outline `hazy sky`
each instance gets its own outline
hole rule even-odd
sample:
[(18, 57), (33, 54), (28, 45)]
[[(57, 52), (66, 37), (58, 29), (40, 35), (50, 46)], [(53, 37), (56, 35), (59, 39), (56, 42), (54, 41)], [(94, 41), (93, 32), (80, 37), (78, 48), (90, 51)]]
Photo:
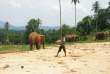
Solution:
[[(4, 21), (8, 21), (11, 24), (15, 26), (23, 26), (27, 25), (27, 23), (30, 19), (35, 18), (35, 19), (40, 18), (42, 21), (42, 25), (45, 26), (58, 26), (60, 25), (59, 20), (59, 0), (0, 0), (0, 20)], [(100, 7), (105, 8), (108, 6), (108, 3), (110, 0), (79, 0), (80, 2), (80, 4), (77, 4), (77, 22), (83, 20), (81, 19), (88, 15), (93, 15), (93, 11), (91, 11), (92, 7), (92, 5), (95, 1), (99, 1), (100, 5)], [(70, 25), (70, 26), (74, 26), (75, 18), (74, 11), (75, 13), (74, 7), (75, 7), (73, 2), (71, 5), (71, 1), (73, 0), (61, 0), (62, 4), (62, 24), (65, 24), (63, 23)]]

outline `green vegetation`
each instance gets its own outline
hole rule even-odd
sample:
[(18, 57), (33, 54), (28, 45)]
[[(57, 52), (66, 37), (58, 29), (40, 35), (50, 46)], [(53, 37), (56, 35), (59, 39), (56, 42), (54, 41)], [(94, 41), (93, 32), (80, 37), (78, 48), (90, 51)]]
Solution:
[(97, 29), (98, 17), (99, 6), (99, 2), (97, 1), (92, 5), (93, 7), (92, 11), (93, 10), (94, 10), (96, 21), (96, 31), (97, 33)]
[[(0, 49), (1, 52), (2, 50), (9, 51), (29, 51), (29, 45), (24, 45), (26, 46), (22, 45), (17, 46), (19, 45), (2, 45)], [(35, 48), (35, 47), (34, 46), (34, 48)]]
[[(0, 47), (0, 51), (30, 51), (29, 46), (30, 45), (1, 45)], [(33, 49), (36, 49), (36, 46), (34, 44)], [(45, 44), (45, 46), (49, 46), (49, 44)], [(41, 48), (43, 48), (42, 44), (41, 43)]]
[(92, 43), (105, 42), (110, 42), (110, 39), (106, 40), (100, 40), (92, 41), (91, 39), (87, 39), (89, 40), (83, 41), (71, 42), (67, 42), (66, 45), (72, 45), (80, 43)]

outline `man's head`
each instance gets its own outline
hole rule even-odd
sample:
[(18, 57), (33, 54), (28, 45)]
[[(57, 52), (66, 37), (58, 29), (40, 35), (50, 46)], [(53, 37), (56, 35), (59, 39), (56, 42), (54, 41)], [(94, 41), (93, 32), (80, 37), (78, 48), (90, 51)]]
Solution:
[(62, 37), (64, 37), (64, 34), (62, 34)]

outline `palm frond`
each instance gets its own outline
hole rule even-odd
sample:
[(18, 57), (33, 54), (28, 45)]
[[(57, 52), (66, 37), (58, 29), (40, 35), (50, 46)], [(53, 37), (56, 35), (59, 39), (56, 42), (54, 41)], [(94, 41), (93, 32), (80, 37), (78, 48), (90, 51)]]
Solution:
[(75, 6), (77, 2), (80, 3), (79, 0), (72, 0), (71, 4), (72, 3), (74, 2)]

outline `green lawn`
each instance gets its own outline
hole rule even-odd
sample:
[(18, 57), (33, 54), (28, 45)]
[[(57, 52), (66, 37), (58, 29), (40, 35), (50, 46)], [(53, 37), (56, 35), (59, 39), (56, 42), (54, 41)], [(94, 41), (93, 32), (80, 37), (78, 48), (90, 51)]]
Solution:
[[(30, 49), (29, 50), (29, 45), (1, 45), (0, 50), (1, 51), (29, 51)], [(36, 49), (36, 46), (34, 44), (33, 49)], [(45, 46), (49, 46), (47, 43)], [(43, 48), (42, 44), (41, 47), (42, 48)]]
[(65, 44), (69, 45), (73, 45), (77, 43), (90, 43), (103, 42), (110, 42), (110, 39), (104, 40), (97, 40), (93, 41), (89, 39), (85, 41), (82, 41), (72, 42), (68, 42)]
[(18, 51), (29, 51), (29, 45), (24, 45), (26, 46), (22, 45), (17, 46), (19, 45), (2, 45), (0, 49), (0, 51), (9, 51), (7, 50), (11, 51), (15, 51), (13, 50)]
[[(29, 51), (30, 49), (29, 50), (29, 45), (1, 45), (0, 50), (1, 51)], [(71, 42), (67, 42), (66, 45), (73, 45), (79, 43), (90, 43), (103, 42), (110, 42), (110, 39), (106, 40), (101, 40), (91, 41), (91, 39), (87, 39), (89, 40), (83, 41)], [(46, 47), (51, 46), (56, 46), (58, 44), (47, 44), (46, 42), (45, 46), (48, 46)], [(34, 44), (33, 49), (36, 49), (35, 45)], [(41, 49), (43, 47), (41, 43)]]

